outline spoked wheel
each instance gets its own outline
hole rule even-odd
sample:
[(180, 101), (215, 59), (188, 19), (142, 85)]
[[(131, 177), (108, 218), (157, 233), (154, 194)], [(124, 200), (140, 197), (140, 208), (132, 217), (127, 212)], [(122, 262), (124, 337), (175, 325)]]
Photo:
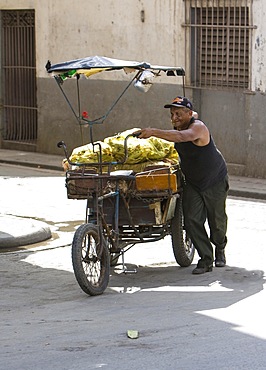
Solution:
[(109, 279), (110, 261), (109, 252), (104, 239), (101, 240), (99, 236), (98, 227), (92, 224), (83, 224), (76, 230), (72, 244), (72, 262), (75, 276), (82, 290), (86, 293), (93, 296), (102, 294), (108, 285)]
[(191, 240), (188, 236), (184, 228), (184, 221), (182, 205), (182, 193), (177, 200), (175, 211), (175, 215), (171, 221), (171, 228), (172, 242), (173, 250), (176, 261), (181, 267), (185, 267), (189, 266), (192, 262), (194, 257), (195, 252), (195, 248)]

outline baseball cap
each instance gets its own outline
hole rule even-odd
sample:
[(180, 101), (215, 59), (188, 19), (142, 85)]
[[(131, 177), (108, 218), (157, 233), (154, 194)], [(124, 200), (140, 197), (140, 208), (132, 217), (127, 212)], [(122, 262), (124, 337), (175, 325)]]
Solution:
[(179, 96), (175, 98), (172, 103), (164, 105), (164, 108), (179, 107), (185, 107), (191, 110), (193, 110), (193, 108), (192, 104), (188, 98), (184, 97), (181, 97)]

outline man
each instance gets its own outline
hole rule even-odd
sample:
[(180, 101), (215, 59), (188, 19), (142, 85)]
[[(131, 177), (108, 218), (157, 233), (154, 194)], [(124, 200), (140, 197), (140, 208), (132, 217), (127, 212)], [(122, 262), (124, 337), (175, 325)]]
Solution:
[[(183, 189), (183, 205), (185, 228), (195, 247), (196, 248), (200, 258), (195, 269), (193, 270), (192, 274), (202, 274), (206, 272), (212, 271), (214, 257), (212, 244), (215, 244), (215, 267), (225, 267), (226, 261), (224, 250), (227, 242), (226, 232), (227, 230), (227, 217), (225, 207), (227, 194), (229, 188), (226, 163), (222, 155), (218, 150), (206, 125), (198, 119), (196, 114), (194, 114), (192, 104), (186, 97), (176, 97), (172, 103), (163, 106), (170, 109), (173, 130), (165, 130), (154, 128), (145, 128), (138, 132), (138, 137), (144, 139), (153, 136), (167, 140), (175, 143), (175, 147), (180, 156), (180, 165), (185, 179)], [(205, 226), (206, 219), (208, 222), (210, 232), (208, 236)]]

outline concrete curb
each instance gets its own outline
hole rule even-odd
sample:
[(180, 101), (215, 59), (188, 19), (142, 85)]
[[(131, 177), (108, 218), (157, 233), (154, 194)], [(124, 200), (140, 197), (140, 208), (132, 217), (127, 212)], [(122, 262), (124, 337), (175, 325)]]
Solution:
[(260, 200), (266, 200), (266, 193), (262, 191), (262, 192), (257, 191), (259, 190), (252, 191), (251, 189), (250, 191), (241, 189), (229, 189), (228, 195), (231, 196), (243, 198), (253, 199)]
[(51, 231), (49, 227), (46, 223), (28, 218), (23, 218), (14, 216), (0, 215), (1, 230), (6, 230), (4, 231), (0, 231), (0, 248), (11, 248), (23, 246), (32, 244), (40, 242), (49, 239), (52, 235)]

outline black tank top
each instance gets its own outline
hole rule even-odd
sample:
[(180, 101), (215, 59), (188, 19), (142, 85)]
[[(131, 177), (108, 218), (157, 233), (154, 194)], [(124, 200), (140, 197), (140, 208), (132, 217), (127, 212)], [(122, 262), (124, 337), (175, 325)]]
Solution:
[(210, 137), (210, 142), (204, 146), (198, 146), (190, 142), (175, 143), (175, 148), (180, 156), (180, 164), (182, 171), (185, 176), (186, 181), (202, 192), (203, 191), (222, 180), (223, 180), (227, 173), (227, 169), (225, 161), (222, 155), (216, 146), (211, 136)]

